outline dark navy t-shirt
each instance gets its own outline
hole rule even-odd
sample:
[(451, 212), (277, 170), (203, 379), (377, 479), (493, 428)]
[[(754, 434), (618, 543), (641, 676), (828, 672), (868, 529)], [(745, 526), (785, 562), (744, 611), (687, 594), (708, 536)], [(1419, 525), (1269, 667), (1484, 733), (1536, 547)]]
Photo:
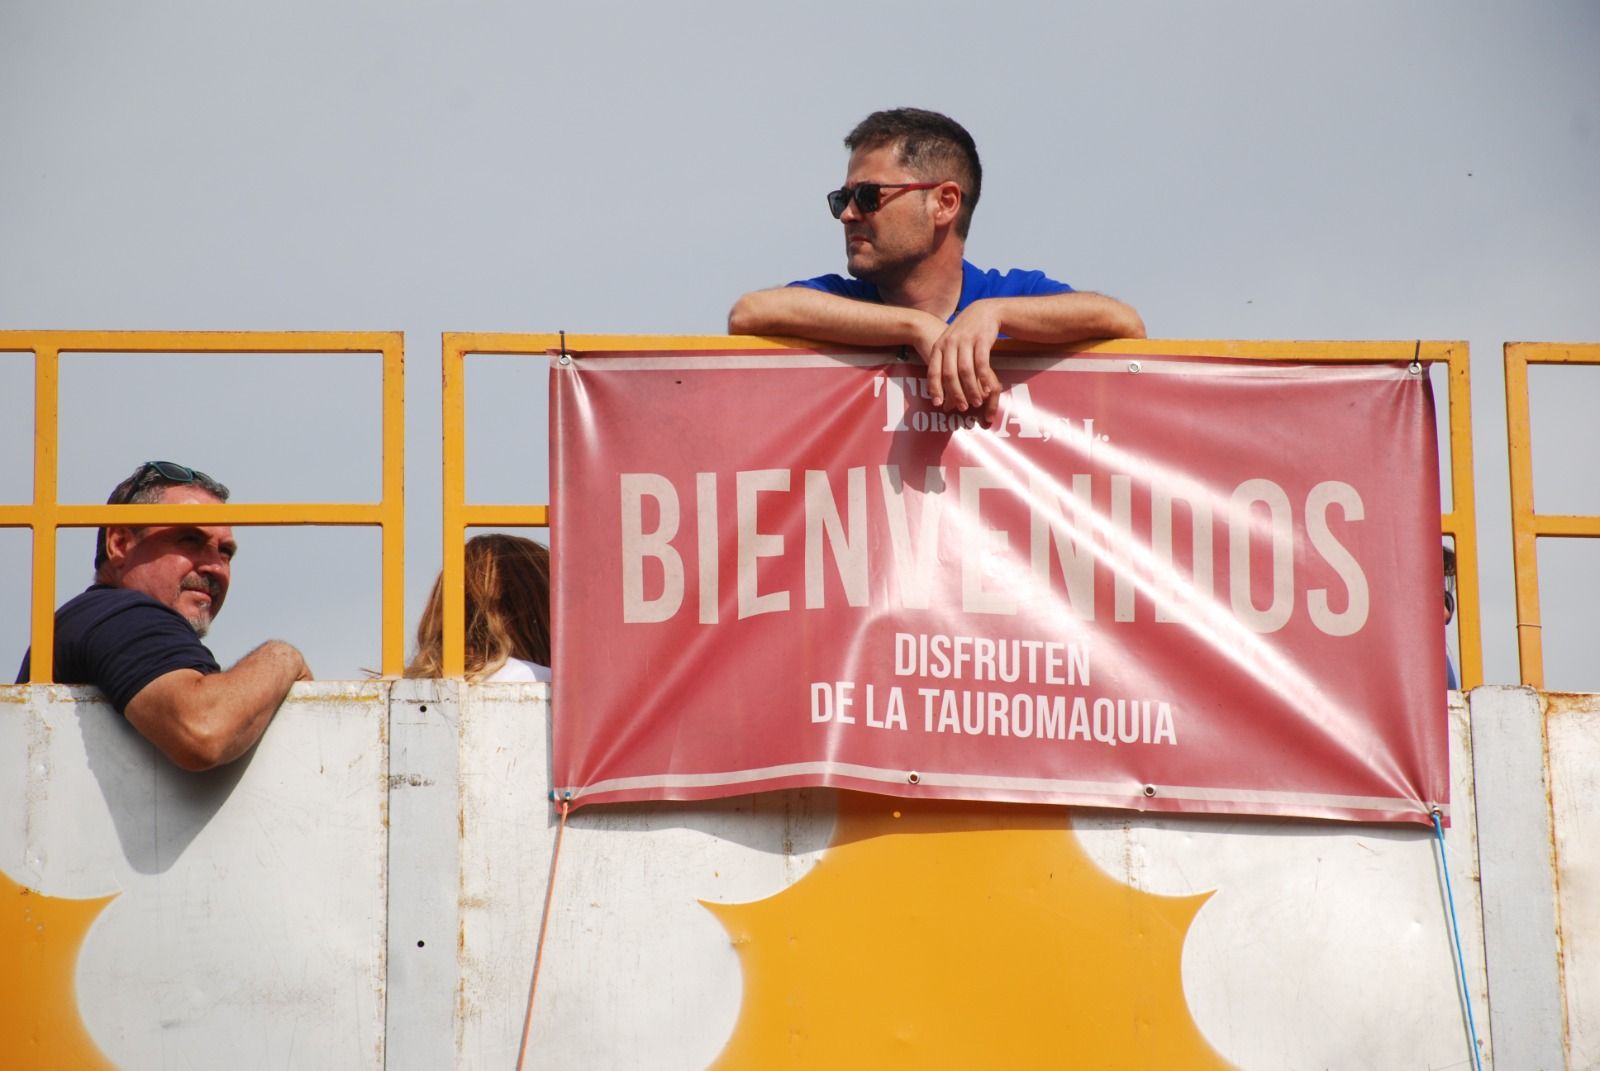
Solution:
[[(193, 669), (205, 674), (220, 672), (220, 665), (179, 612), (140, 592), (96, 584), (58, 609), (55, 622), (55, 681), (67, 684), (91, 684), (97, 686), (119, 713), (150, 682), (172, 670)], [(27, 683), (32, 651), (25, 656), (16, 683)]]
[[(1045, 295), (1072, 292), (1071, 286), (1049, 278), (1039, 271), (1014, 269), (1002, 273), (996, 269), (982, 270), (964, 260), (962, 293), (950, 321), (974, 301), (990, 298)], [(791, 282), (789, 286), (809, 288), (857, 300), (883, 303), (875, 285), (866, 281), (833, 274)]]

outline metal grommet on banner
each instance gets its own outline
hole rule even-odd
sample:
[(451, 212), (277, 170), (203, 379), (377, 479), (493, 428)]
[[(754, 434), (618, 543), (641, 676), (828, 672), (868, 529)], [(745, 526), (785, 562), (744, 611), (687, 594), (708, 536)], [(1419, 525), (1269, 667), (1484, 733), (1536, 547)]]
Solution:
[(1148, 798), (1157, 796), (1157, 790), (1155, 786), (1150, 784), (1146, 784), (1143, 789), (1143, 794)]
[(1417, 340), (1413, 358), (1408, 368), (1409, 373), (1414, 376), (1419, 376), (1422, 372), (1422, 364), (1420, 361), (1420, 339)]
[(916, 771), (910, 771), (907, 775), (907, 779), (908, 783), (915, 785), (920, 783), (921, 778), (919, 773)]
[(1128, 371), (1131, 373), (1136, 374), (1141, 371), (1141, 364), (1137, 361), (1133, 361), (1128, 363)]
[(572, 362), (572, 358), (566, 347), (565, 334), (564, 330), (559, 332), (560, 344), (560, 351), (558, 359), (558, 363), (563, 366), (569, 366)]

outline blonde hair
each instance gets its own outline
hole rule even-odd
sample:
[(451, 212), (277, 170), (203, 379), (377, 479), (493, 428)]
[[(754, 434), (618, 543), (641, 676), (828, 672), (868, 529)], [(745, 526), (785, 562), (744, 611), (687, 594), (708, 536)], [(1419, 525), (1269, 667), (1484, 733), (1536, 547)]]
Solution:
[[(465, 678), (477, 682), (491, 675), (513, 657), (547, 666), (551, 664), (551, 647), (548, 548), (532, 540), (505, 534), (484, 534), (467, 541), (465, 549)], [(417, 652), (405, 671), (407, 678), (436, 678), (442, 676), (443, 578), (441, 573), (434, 586), (417, 625)]]

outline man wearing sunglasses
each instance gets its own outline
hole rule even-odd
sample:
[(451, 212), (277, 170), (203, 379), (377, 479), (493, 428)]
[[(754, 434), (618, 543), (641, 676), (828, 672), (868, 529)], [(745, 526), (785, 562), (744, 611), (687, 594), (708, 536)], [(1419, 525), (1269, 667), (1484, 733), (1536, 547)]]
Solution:
[(1077, 291), (1036, 271), (983, 271), (964, 260), (964, 244), (981, 189), (981, 166), (972, 137), (955, 121), (936, 112), (903, 108), (868, 115), (844, 140), (851, 152), (845, 185), (827, 195), (829, 210), (843, 224), (849, 277), (826, 275), (744, 295), (729, 313), (729, 333), (787, 335), (862, 346), (910, 346), (927, 362), (931, 401), (946, 412), (982, 409), (986, 421), (997, 413), (1000, 384), (988, 360), (993, 343), (1001, 336), (1050, 344), (1102, 338), (1144, 338), (1144, 324), (1134, 308), (1107, 296)]
[[(141, 526), (113, 525), (98, 531), (93, 585), (57, 610), (55, 632), (55, 678), (59, 683), (94, 684), (130, 724), (182, 769), (209, 769), (238, 758), (258, 740), (294, 682), (312, 677), (300, 652), (285, 642), (269, 640), (224, 672), (201, 640), (227, 595), (236, 545), (229, 525), (174, 524)], [(145, 462), (112, 492), (107, 504), (214, 504), (227, 501), (228, 489), (204, 473), (169, 461)], [(28, 681), (32, 651), (24, 659), (17, 683)]]

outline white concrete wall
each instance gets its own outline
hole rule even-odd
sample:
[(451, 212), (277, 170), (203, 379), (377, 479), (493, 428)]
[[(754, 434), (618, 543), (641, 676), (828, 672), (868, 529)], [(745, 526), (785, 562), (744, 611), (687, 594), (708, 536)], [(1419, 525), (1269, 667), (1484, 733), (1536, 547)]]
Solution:
[(1574, 1069), (1600, 1068), (1600, 696), (1546, 695), (1546, 727), (1557, 880), (1557, 915), (1561, 940), (1563, 1015), (1567, 1036), (1567, 1067)]
[[(1213, 1048), (1243, 1069), (1469, 1067), (1471, 1059), (1432, 832), (1378, 826), (1228, 818), (1178, 819), (1081, 811), (1070, 822), (1088, 855), (1110, 874), (1141, 890), (1173, 896), (1215, 891), (1189, 933), (1182, 976), (1191, 1011)], [(794, 791), (711, 806), (653, 806), (579, 812), (566, 831), (532, 1034), (531, 1066), (702, 1069), (716, 1056), (739, 1014), (740, 972), (727, 935), (697, 901), (742, 902), (771, 896), (795, 881), (818, 859), (830, 837), (832, 794)], [(484, 928), (466, 928), (465, 962), (472, 1005), (506, 1009), (468, 1019), (466, 1067), (514, 1065), (522, 1015), (509, 990), (487, 1000), (490, 989), (527, 984), (554, 830), (539, 778), (526, 778), (528, 755), (544, 746), (538, 719), (504, 718), (505, 700), (480, 693), (465, 715), (467, 813), (517, 841), (510, 902), (476, 902), (497, 859), (464, 853), (463, 880)], [(1484, 964), (1470, 776), (1457, 776), (1447, 841), (1477, 1022), (1489, 1067)], [(1464, 704), (1452, 708), (1455, 770), (1470, 775)], [(523, 755), (513, 770), (503, 756)]]
[[(77, 966), (77, 998), (93, 1041), (119, 1067), (214, 1067), (248, 1043), (248, 1066), (310, 1068), (506, 1068), (515, 1066), (557, 825), (547, 788), (548, 690), (544, 685), (303, 684), (251, 756), (228, 770), (197, 776), (172, 769), (84, 688), (0, 689), (0, 872), (53, 898), (118, 894), (92, 927)], [(1370, 825), (1075, 812), (1071, 835), (1100, 869), (1137, 890), (1168, 895), (1212, 894), (1187, 933), (1181, 973), (1190, 1015), (1214, 1050), (1239, 1068), (1472, 1066), (1432, 832)], [(835, 795), (801, 791), (709, 803), (584, 809), (567, 822), (527, 1063), (537, 1067), (702, 1068), (717, 1057), (739, 1018), (744, 979), (727, 931), (701, 903), (748, 903), (793, 887), (825, 856), (834, 829)], [(1449, 861), (1485, 1066), (1542, 1067), (1595, 1067), (1600, 919), (1593, 914), (1600, 740), (1593, 696), (1586, 715), (1550, 719), (1550, 762), (1567, 978), (1563, 991), (1554, 954), (1543, 965), (1496, 958), (1496, 945), (1536, 949), (1545, 938), (1537, 913), (1490, 905), (1501, 839), (1516, 835), (1474, 790), (1474, 767), (1501, 799), (1543, 793), (1542, 757), (1471, 753), (1480, 721), (1520, 725), (1518, 711), (1541, 711), (1535, 696), (1513, 688), (1475, 691), (1471, 734), (1465, 704), (1452, 705), (1454, 796)], [(1557, 882), (1547, 851), (1544, 872), (1509, 861), (1497, 904), (1555, 905)], [(1554, 979), (1571, 1038), (1529, 998), (1528, 977)], [(866, 910), (893, 911), (897, 890), (887, 886)]]
[[(302, 684), (256, 751), (229, 767), (200, 775), (170, 765), (88, 688), (3, 688), (0, 721), (0, 869), (14, 881), (53, 898), (114, 896), (85, 938), (75, 972), (78, 1003), (86, 1028), (104, 1055), (122, 1069), (221, 1067), (376, 1069), (384, 1067), (386, 693), (381, 684)], [(25, 1067), (20, 1053), (0, 1053), (0, 1067)]]

